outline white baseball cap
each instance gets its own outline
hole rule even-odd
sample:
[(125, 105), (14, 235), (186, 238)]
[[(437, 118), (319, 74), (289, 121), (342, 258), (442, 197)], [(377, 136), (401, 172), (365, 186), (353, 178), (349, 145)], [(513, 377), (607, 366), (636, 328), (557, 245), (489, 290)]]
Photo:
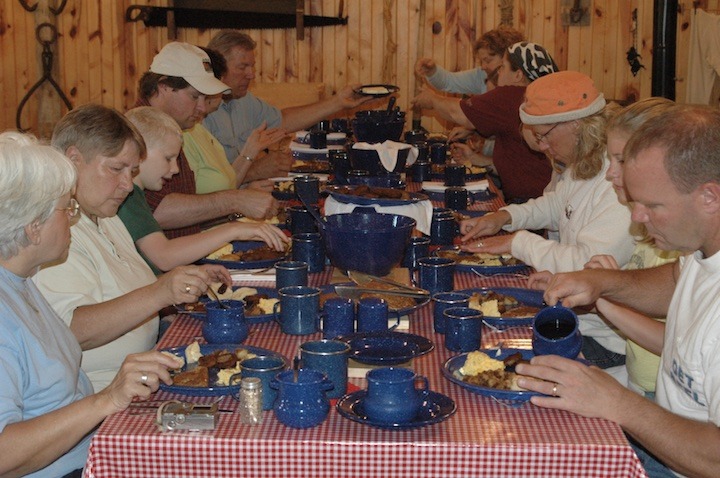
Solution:
[(159, 53), (155, 56), (150, 67), (150, 71), (157, 74), (183, 78), (203, 95), (213, 95), (221, 93), (230, 92), (231, 88), (216, 78), (213, 73), (210, 58), (203, 50), (191, 44), (179, 42), (171, 42), (163, 47)]

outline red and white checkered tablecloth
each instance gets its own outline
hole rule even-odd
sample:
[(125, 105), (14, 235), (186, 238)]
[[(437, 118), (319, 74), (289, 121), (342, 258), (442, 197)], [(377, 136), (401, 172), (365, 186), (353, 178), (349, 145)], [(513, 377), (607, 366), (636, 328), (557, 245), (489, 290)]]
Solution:
[[(419, 429), (385, 430), (370, 427), (345, 419), (332, 408), (326, 421), (316, 428), (301, 430), (288, 428), (278, 422), (271, 411), (264, 412), (264, 423), (259, 426), (240, 425), (238, 415), (222, 413), (215, 431), (162, 433), (156, 429), (153, 413), (134, 415), (126, 411), (107, 418), (92, 440), (85, 472), (86, 477), (221, 477), (228, 476), (275, 477), (478, 477), (621, 477), (645, 477), (644, 470), (618, 426), (604, 420), (584, 418), (567, 412), (539, 408), (528, 403), (515, 408), (469, 392), (445, 379), (440, 367), (451, 354), (444, 348), (442, 337), (432, 331), (432, 305), (428, 304), (411, 315), (410, 332), (432, 338), (436, 347), (430, 354), (415, 360), (414, 367), (417, 372), (428, 377), (431, 388), (456, 400), (458, 411), (446, 421)], [(288, 358), (293, 356), (300, 341), (319, 339), (320, 334), (297, 337), (283, 334), (276, 323), (251, 325), (251, 335), (245, 343), (278, 351)], [(180, 314), (159, 344), (160, 348), (184, 345), (200, 334), (200, 321)], [(523, 286), (525, 281), (516, 277), (499, 276), (485, 279), (465, 273), (456, 275), (456, 289), (486, 286)], [(483, 329), (483, 345), (489, 347), (502, 340), (508, 343), (529, 345), (529, 328), (517, 328), (499, 332)], [(311, 283), (317, 285), (329, 282), (330, 270), (311, 276)], [(180, 396), (158, 391), (154, 399), (185, 399)], [(235, 409), (236, 403), (227, 396), (220, 404), (220, 408)], [(351, 379), (355, 385), (365, 388), (365, 379)]]
[[(84, 476), (93, 478), (118, 477), (224, 477), (355, 478), (520, 477), (646, 477), (642, 466), (619, 427), (608, 421), (584, 418), (567, 412), (539, 408), (529, 403), (514, 408), (489, 398), (473, 394), (442, 377), (441, 366), (452, 354), (444, 347), (443, 336), (433, 332), (432, 305), (428, 304), (410, 315), (410, 332), (430, 338), (436, 343), (433, 352), (414, 360), (413, 366), (419, 374), (427, 376), (431, 389), (455, 399), (458, 411), (444, 422), (422, 428), (399, 430), (378, 429), (345, 419), (332, 408), (327, 419), (319, 426), (303, 430), (287, 428), (276, 420), (272, 411), (263, 412), (263, 424), (259, 426), (242, 425), (236, 414), (222, 413), (215, 431), (199, 432), (159, 432), (154, 423), (155, 413), (135, 414), (127, 410), (107, 418), (92, 439)], [(321, 338), (319, 333), (301, 337), (283, 334), (275, 322), (251, 326), (251, 333), (245, 343), (274, 350), (292, 359), (300, 342)], [(157, 346), (163, 348), (184, 345), (201, 335), (200, 321), (180, 314)], [(455, 289), (483, 287), (524, 287), (527, 279), (508, 275), (482, 278), (470, 273), (456, 273)], [(482, 342), (484, 347), (492, 347), (502, 340), (506, 346), (530, 347), (530, 328), (520, 327), (499, 332), (484, 328)], [(495, 197), (487, 201), (474, 203), (470, 208), (478, 210), (494, 210), (503, 205), (502, 199)], [(330, 283), (332, 272), (329, 267), (325, 272), (310, 275), (311, 286)], [(158, 391), (153, 400), (188, 399), (181, 396)], [(223, 409), (236, 409), (236, 401), (226, 396), (219, 405)], [(362, 389), (367, 385), (365, 379), (351, 379), (351, 384)], [(210, 402), (213, 398), (193, 398), (197, 402)], [(244, 285), (267, 286), (267, 282)], [(409, 184), (408, 189), (417, 190), (417, 185)]]

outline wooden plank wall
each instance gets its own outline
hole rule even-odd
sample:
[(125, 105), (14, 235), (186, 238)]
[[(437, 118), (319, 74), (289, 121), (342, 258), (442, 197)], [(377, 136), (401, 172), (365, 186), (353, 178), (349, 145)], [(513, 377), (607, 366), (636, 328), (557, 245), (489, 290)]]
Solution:
[[(561, 21), (561, 5), (572, 3), (564, 0), (306, 0), (306, 12), (318, 15), (350, 17), (347, 26), (306, 29), (305, 40), (297, 43), (294, 30), (252, 30), (248, 32), (257, 42), (257, 82), (323, 82), (335, 90), (348, 83), (394, 83), (401, 87), (398, 105), (406, 111), (415, 89), (414, 62), (419, 55), (431, 57), (451, 71), (473, 67), (472, 43), (480, 34), (497, 26), (505, 16), (530, 39), (545, 46), (552, 54), (561, 68), (578, 70), (589, 74), (608, 98), (630, 100), (650, 96), (651, 87), (653, 0), (591, 0), (591, 21), (589, 26), (564, 27)], [(41, 76), (40, 47), (35, 38), (35, 25), (44, 20), (56, 25), (59, 35), (54, 51), (53, 75), (74, 105), (96, 101), (125, 111), (134, 104), (137, 79), (147, 68), (154, 54), (169, 40), (167, 28), (147, 28), (141, 23), (125, 23), (125, 9), (131, 4), (166, 5), (172, 0), (121, 0), (110, 2), (91, 0), (69, 0), (59, 17), (47, 12), (47, 6), (56, 6), (58, 0), (37, 0), (44, 11), (42, 15), (25, 11), (17, 0), (0, 0), (0, 129), (15, 129), (17, 106), (24, 95)], [(32, 97), (23, 111), (21, 125), (44, 137), (65, 108), (40, 108), (41, 101), (60, 102), (46, 83)], [(677, 98), (683, 100), (692, 5), (691, 0), (682, 0), (678, 19)], [(633, 77), (624, 55), (633, 42), (631, 15), (634, 9), (638, 11), (635, 42), (645, 68)], [(215, 32), (211, 30), (178, 29), (178, 40), (205, 45)], [(709, 11), (718, 12), (720, 0), (703, 0), (699, 4)], [(447, 126), (425, 117), (423, 125), (434, 132)], [(419, 26), (420, 5), (425, 5), (425, 22)], [(433, 25), (440, 29), (433, 34)]]

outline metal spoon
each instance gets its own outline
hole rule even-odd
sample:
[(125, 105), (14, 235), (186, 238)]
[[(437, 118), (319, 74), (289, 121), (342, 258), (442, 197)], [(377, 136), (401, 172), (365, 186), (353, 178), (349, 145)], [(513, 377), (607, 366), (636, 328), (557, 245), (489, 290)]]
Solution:
[(208, 287), (207, 293), (212, 296), (212, 298), (216, 301), (217, 301), (221, 308), (226, 309), (230, 309), (230, 308), (227, 304), (223, 303), (215, 292), (211, 287)]

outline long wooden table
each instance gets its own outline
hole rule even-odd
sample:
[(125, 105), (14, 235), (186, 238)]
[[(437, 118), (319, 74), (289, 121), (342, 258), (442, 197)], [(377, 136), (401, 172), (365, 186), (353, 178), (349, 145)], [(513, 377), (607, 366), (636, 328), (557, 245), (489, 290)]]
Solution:
[[(472, 393), (442, 377), (441, 367), (452, 354), (444, 348), (442, 335), (435, 334), (432, 327), (432, 304), (428, 304), (411, 314), (409, 332), (433, 339), (436, 348), (430, 353), (414, 360), (413, 367), (420, 374), (428, 377), (431, 389), (452, 398), (457, 403), (457, 412), (444, 422), (416, 429), (388, 430), (375, 428), (343, 418), (333, 407), (326, 421), (314, 428), (301, 430), (288, 428), (277, 421), (271, 411), (265, 412), (261, 426), (242, 425), (237, 414), (222, 414), (214, 432), (160, 432), (154, 424), (155, 414), (135, 414), (131, 409), (107, 418), (93, 438), (85, 471), (86, 477), (210, 477), (237, 476), (260, 477), (465, 477), (645, 477), (645, 472), (621, 430), (616, 424), (598, 419), (588, 419), (566, 412), (539, 408), (529, 403), (516, 406)], [(251, 326), (251, 334), (245, 343), (274, 350), (289, 358), (293, 357), (300, 341), (319, 339), (320, 333), (301, 337), (284, 335), (275, 322)], [(186, 345), (200, 335), (200, 321), (180, 314), (158, 345), (159, 348)], [(487, 328), (483, 329), (482, 346), (530, 347), (530, 327), (519, 327), (498, 332)], [(455, 289), (485, 287), (524, 287), (526, 278), (507, 275), (482, 278), (470, 273), (455, 273)], [(333, 270), (328, 267), (324, 272), (311, 275), (311, 285), (321, 285), (330, 282)], [(496, 198), (472, 205), (476, 209), (495, 210), (502, 202)], [(189, 399), (181, 396), (159, 391), (153, 400)], [(220, 408), (234, 409), (237, 403), (229, 396), (220, 401)], [(350, 379), (350, 389), (366, 388), (366, 379)], [(193, 397), (192, 401), (206, 403), (214, 399)], [(267, 283), (243, 283), (267, 287)]]

